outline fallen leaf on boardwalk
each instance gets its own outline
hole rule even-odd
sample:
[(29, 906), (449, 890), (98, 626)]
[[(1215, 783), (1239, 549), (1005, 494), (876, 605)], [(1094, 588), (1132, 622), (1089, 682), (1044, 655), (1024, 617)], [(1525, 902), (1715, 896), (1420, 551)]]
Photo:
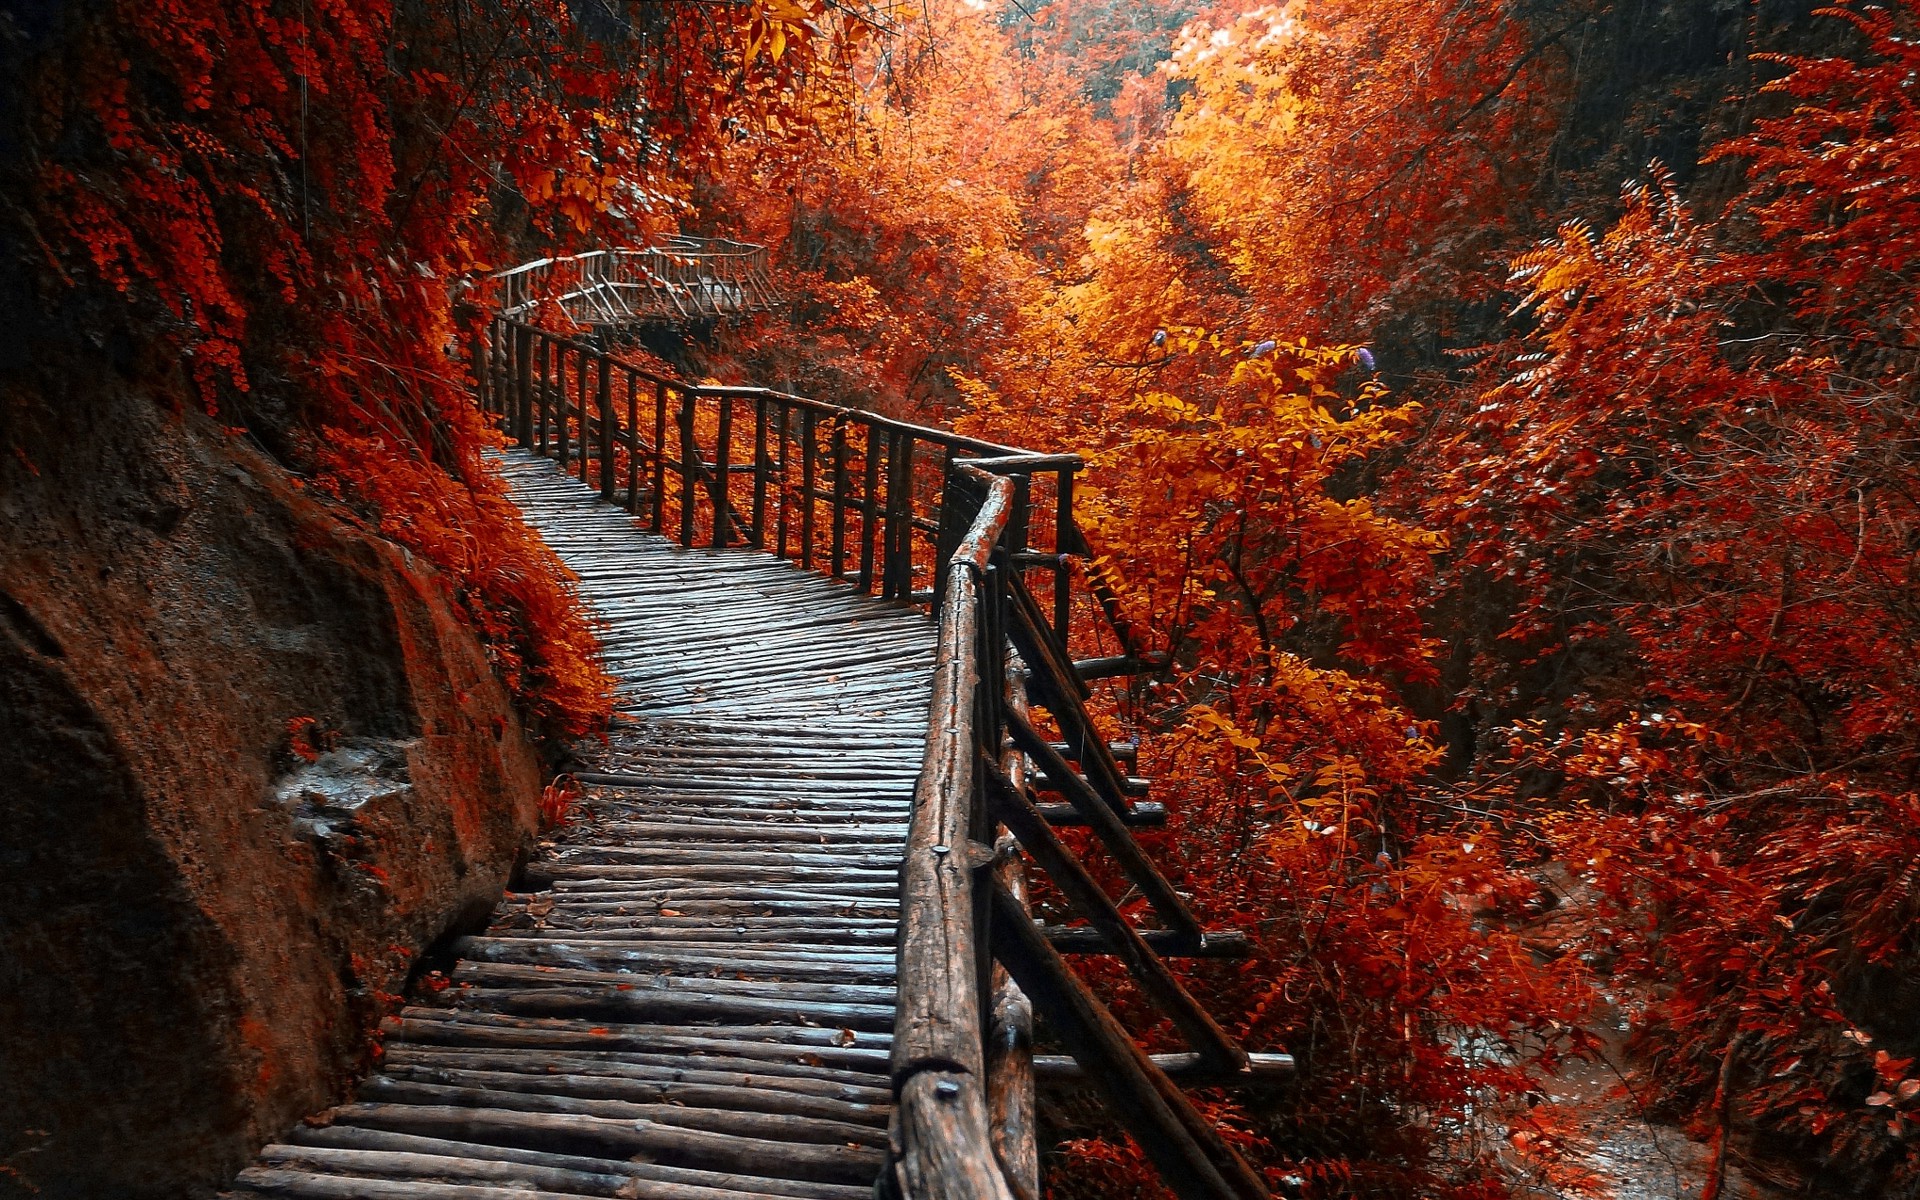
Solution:
[(842, 1028), (834, 1037), (834, 1043), (839, 1046), (845, 1047), (854, 1045), (857, 1040), (857, 1035), (849, 1028)]

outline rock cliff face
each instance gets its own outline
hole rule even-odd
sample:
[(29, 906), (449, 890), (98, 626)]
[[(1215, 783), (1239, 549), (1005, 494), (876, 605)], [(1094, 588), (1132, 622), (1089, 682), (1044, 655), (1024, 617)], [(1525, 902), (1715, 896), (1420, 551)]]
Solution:
[(489, 909), (536, 821), (540, 765), (477, 643), (430, 572), (199, 415), (179, 415), (104, 371), (103, 378), (0, 384), (0, 969), (0, 1192), (48, 1199), (209, 1196), (265, 1138), (337, 1098), (367, 1050), (366, 1034), (424, 946)]

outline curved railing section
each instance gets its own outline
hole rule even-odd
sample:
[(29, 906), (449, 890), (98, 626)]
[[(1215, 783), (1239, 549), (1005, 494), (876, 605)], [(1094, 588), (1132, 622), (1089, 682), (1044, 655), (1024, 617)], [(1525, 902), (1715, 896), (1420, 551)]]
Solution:
[(711, 319), (771, 309), (775, 302), (767, 250), (762, 246), (719, 239), (675, 237), (655, 246), (596, 250), (570, 256), (537, 260), (491, 276), (495, 312), (558, 328), (609, 330), (649, 323)]
[[(890, 600), (932, 605), (939, 627), (928, 736), (901, 871), (898, 1000), (890, 1070), (896, 1101), (882, 1193), (908, 1199), (1038, 1200), (1040, 1189), (1034, 1115), (1036, 1079), (1076, 1075), (1098, 1089), (1173, 1190), (1187, 1200), (1264, 1200), (1262, 1181), (1194, 1107), (1176, 1081), (1218, 1087), (1290, 1072), (1286, 1054), (1249, 1054), (1209, 1016), (1165, 963), (1169, 957), (1244, 954), (1243, 935), (1207, 930), (1131, 833), (1166, 817), (1130, 772), (1137, 750), (1101, 736), (1087, 710), (1090, 680), (1153, 669), (1157, 661), (1136, 645), (1111, 593), (1082, 576), (1089, 615), (1112, 626), (1125, 654), (1075, 663), (1068, 652), (1077, 564), (1088, 552), (1072, 515), (1078, 456), (1036, 454), (769, 389), (698, 384), (656, 374), (577, 335), (534, 324), (539, 307), (501, 312), (472, 351), (481, 404), (521, 446), (543, 453), (680, 545), (754, 546)], [(1114, 955), (1189, 1046), (1181, 1053), (1147, 1055), (1067, 964), (1075, 954)], [(1055, 830), (1082, 826), (1152, 912), (1152, 926), (1136, 928)], [(1024, 869), (1037, 866), (1074, 912), (1066, 924), (1037, 923), (1025, 905)], [(1067, 1055), (1032, 1054), (1032, 1014), (1039, 1011)]]

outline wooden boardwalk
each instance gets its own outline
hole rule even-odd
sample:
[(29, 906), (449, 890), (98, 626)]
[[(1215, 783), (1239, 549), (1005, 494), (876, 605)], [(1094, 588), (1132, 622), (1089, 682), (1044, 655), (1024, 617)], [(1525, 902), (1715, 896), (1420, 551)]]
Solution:
[(551, 889), (508, 895), (486, 934), (466, 940), (444, 1007), (409, 1007), (388, 1039), (382, 1069), (347, 1103), (264, 1150), (232, 1194), (366, 1200), (533, 1200), (547, 1196), (736, 1200), (749, 1196), (869, 1200), (885, 1159), (901, 848), (925, 739), (936, 630), (921, 612), (868, 597), (755, 550), (686, 550), (652, 533), (544, 460), (515, 451), (506, 470), (529, 518), (580, 577), (584, 594), (603, 620), (607, 659), (623, 690), (615, 729), (580, 777), (588, 792), (580, 812), (528, 874)]

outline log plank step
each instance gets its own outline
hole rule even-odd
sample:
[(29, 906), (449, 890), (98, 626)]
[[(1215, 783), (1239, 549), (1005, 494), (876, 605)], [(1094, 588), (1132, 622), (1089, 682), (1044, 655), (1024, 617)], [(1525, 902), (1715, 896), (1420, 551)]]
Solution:
[[(351, 1126), (302, 1126), (292, 1131), (292, 1145), (268, 1148), (297, 1153), (318, 1149), (419, 1155), (462, 1162), (497, 1163), (569, 1171), (584, 1175), (607, 1175), (623, 1180), (638, 1195), (658, 1194), (642, 1190), (651, 1185), (706, 1188), (723, 1194), (784, 1196), (793, 1200), (872, 1200), (870, 1191), (831, 1184), (776, 1179), (728, 1172), (710, 1172), (648, 1163), (559, 1154), (511, 1147), (439, 1139)], [(684, 1200), (705, 1200), (687, 1195)]]

